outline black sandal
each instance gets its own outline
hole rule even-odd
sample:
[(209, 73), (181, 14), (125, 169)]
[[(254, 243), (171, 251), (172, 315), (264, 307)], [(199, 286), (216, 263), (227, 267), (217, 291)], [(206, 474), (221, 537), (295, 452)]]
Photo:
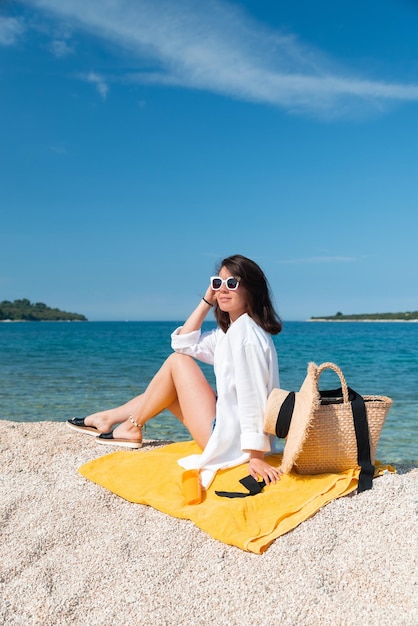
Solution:
[(99, 444), (110, 445), (128, 448), (133, 449), (137, 449), (141, 448), (143, 444), (142, 441), (135, 441), (127, 439), (117, 438), (113, 437), (113, 431), (101, 434), (94, 441)]
[(81, 432), (89, 435), (96, 436), (100, 435), (100, 432), (93, 426), (85, 425), (85, 418), (73, 418), (66, 421), (66, 425), (70, 428), (79, 432)]

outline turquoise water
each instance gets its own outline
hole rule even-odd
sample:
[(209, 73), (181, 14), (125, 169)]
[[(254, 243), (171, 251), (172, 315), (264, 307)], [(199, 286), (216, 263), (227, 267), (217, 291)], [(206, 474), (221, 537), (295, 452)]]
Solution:
[[(17, 421), (65, 420), (117, 405), (142, 392), (170, 350), (170, 334), (178, 322), (126, 322), (38, 323), (0, 323), (0, 418)], [(303, 382), (308, 361), (333, 361), (341, 367), (349, 385), (361, 394), (390, 396), (394, 402), (385, 423), (379, 444), (377, 457), (382, 460), (395, 463), (418, 460), (418, 323), (327, 323), (285, 322), (283, 332), (274, 339), (278, 352), (282, 388), (296, 391)], [(189, 439), (187, 431), (167, 412), (151, 421), (147, 427), (147, 437), (181, 440)], [(320, 388), (334, 388), (338, 385), (335, 373), (323, 373)], [(202, 367), (213, 384), (213, 375), (210, 366)]]

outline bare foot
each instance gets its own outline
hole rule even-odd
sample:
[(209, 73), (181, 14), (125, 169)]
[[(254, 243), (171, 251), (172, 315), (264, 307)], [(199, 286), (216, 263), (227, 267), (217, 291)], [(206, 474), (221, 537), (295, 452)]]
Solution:
[(84, 423), (88, 426), (92, 426), (96, 428), (100, 433), (105, 433), (110, 432), (115, 424), (121, 421), (120, 417), (116, 422), (114, 417), (112, 417), (112, 411), (104, 411), (89, 415), (85, 418)]
[(114, 439), (124, 439), (131, 440), (137, 442), (142, 442), (142, 429), (138, 427), (131, 423), (129, 419), (116, 426), (113, 432)]

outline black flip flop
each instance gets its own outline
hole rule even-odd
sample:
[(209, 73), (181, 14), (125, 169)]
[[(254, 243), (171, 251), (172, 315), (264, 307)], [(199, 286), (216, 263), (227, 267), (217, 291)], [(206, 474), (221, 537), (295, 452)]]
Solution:
[(66, 421), (66, 425), (70, 428), (79, 432), (97, 437), (100, 434), (96, 427), (85, 425), (85, 418), (73, 418)]
[(142, 447), (142, 442), (136, 442), (131, 440), (125, 439), (115, 438), (112, 431), (107, 433), (103, 433), (96, 437), (95, 441), (100, 444), (104, 445), (108, 445), (124, 447), (134, 449), (138, 449)]

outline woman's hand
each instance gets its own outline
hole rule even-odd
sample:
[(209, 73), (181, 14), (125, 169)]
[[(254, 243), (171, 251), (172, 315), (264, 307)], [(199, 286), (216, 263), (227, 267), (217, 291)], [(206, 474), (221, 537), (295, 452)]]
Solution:
[(179, 334), (185, 334), (200, 329), (209, 311), (216, 301), (216, 292), (212, 290), (211, 286), (209, 285), (203, 298), (199, 302), (195, 309), (184, 323), (179, 332)]
[(209, 285), (203, 298), (213, 306), (215, 304), (216, 300), (216, 292), (212, 289), (211, 285)]
[(277, 482), (282, 474), (278, 469), (270, 465), (264, 460), (264, 456), (262, 452), (252, 451), (249, 463), (249, 472), (251, 476), (257, 480), (259, 476), (265, 481), (266, 485)]

